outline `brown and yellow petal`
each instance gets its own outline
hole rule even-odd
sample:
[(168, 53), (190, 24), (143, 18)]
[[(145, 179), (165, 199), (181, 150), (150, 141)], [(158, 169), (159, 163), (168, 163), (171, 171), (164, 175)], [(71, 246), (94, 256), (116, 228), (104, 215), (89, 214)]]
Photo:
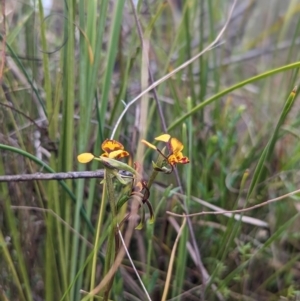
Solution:
[(190, 162), (188, 158), (188, 157), (183, 156), (183, 158), (182, 156), (179, 160), (178, 158), (178, 163), (185, 164), (189, 163)]
[(175, 155), (173, 154), (172, 154), (168, 157), (168, 161), (170, 165), (175, 165), (178, 161)]
[(119, 142), (115, 140), (110, 139), (106, 139), (102, 144), (102, 149), (104, 152), (109, 154), (110, 153), (117, 150), (123, 150), (124, 148), (124, 146)]
[(111, 152), (107, 155), (109, 156), (103, 156), (106, 157), (113, 159), (119, 159), (130, 155), (129, 154), (127, 151), (121, 150), (116, 150)]
[(175, 153), (170, 155), (168, 158), (168, 160), (169, 164), (174, 165), (178, 163), (185, 164), (189, 163), (189, 161), (188, 157), (182, 156), (184, 155), (180, 152)]
[(183, 156), (182, 152), (176, 152), (178, 153), (174, 154), (176, 157), (177, 162), (182, 164), (186, 164), (190, 162), (189, 161), (188, 157)]

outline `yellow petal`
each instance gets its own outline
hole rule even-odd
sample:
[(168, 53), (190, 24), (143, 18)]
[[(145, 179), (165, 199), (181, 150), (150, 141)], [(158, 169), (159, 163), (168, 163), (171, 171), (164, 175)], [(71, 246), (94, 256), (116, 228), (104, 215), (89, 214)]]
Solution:
[(129, 153), (127, 151), (119, 150), (115, 150), (117, 151), (113, 151), (109, 153), (108, 157), (114, 159), (119, 159), (126, 156), (129, 156)]
[(154, 139), (160, 141), (164, 142), (168, 142), (170, 140), (171, 136), (168, 134), (163, 134), (159, 136)]
[(176, 155), (175, 153), (176, 157), (177, 163), (186, 164), (190, 162), (188, 158), (189, 157), (182, 156), (184, 155), (180, 152), (179, 151)]
[(87, 163), (94, 159), (94, 155), (90, 153), (83, 153), (77, 156), (77, 160), (81, 163)]
[(124, 146), (119, 142), (115, 140), (110, 139), (106, 139), (102, 144), (102, 150), (107, 153), (109, 153), (113, 151), (119, 150), (123, 150), (124, 148)]
[(140, 141), (149, 147), (155, 150), (157, 150), (156, 146), (143, 139)]
[(182, 143), (177, 139), (175, 138), (171, 138), (170, 142), (171, 146), (172, 152), (175, 154), (181, 151), (182, 151), (182, 150), (184, 147)]
[(178, 161), (175, 155), (173, 154), (172, 154), (168, 157), (168, 161), (170, 165), (175, 165)]
[(189, 163), (190, 162), (188, 158), (189, 157), (182, 156), (184, 155), (180, 152), (175, 153), (177, 154), (171, 154), (168, 158), (168, 160), (169, 164), (174, 165), (178, 163), (185, 164)]

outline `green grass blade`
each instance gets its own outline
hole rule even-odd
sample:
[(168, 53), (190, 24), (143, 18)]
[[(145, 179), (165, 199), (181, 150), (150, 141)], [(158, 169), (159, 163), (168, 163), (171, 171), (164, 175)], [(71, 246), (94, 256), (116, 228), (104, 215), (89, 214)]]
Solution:
[(119, 36), (122, 18), (123, 8), (125, 1), (117, 1), (115, 4), (114, 11), (112, 19), (113, 21), (112, 25), (110, 29), (110, 38), (108, 47), (107, 52), (108, 55), (106, 59), (107, 63), (105, 68), (105, 72), (102, 87), (102, 94), (100, 106), (99, 111), (100, 119), (101, 117), (102, 130), (104, 129), (105, 117), (107, 109), (109, 93), (111, 85), (111, 80), (117, 52), (118, 46)]
[(262, 79), (273, 75), (277, 73), (283, 72), (292, 69), (299, 68), (300, 66), (300, 62), (296, 62), (291, 64), (280, 67), (263, 73), (238, 83), (214, 95), (201, 103), (197, 105), (190, 111), (185, 114), (172, 123), (168, 128), (168, 131), (170, 131), (174, 128), (181, 124), (186, 118), (194, 114), (198, 111), (210, 104), (216, 100), (221, 99), (221, 97), (237, 89), (246, 85)]
[(263, 151), (255, 170), (253, 176), (248, 192), (247, 197), (247, 199), (249, 199), (254, 189), (259, 181), (262, 180), (263, 172), (265, 168), (265, 163), (269, 160), (274, 148), (278, 136), (278, 132), (280, 128), (283, 124), (294, 103), (297, 91), (297, 88), (294, 88), (294, 89), (290, 94), (285, 104), (281, 114), (279, 120), (271, 137), (267, 145)]

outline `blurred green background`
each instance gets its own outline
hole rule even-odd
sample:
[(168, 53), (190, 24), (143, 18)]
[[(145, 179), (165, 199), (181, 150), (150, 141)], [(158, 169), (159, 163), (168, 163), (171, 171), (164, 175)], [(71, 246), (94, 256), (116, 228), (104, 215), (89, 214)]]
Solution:
[[(233, 1), (207, 0), (130, 1), (116, 0), (71, 1), (1, 0), (0, 51), (0, 175), (17, 175), (26, 173), (95, 170), (103, 167), (95, 162), (85, 166), (77, 162), (76, 157), (83, 152), (102, 153), (101, 143), (111, 136), (117, 121), (124, 109), (128, 108), (113, 136), (130, 152), (129, 165), (138, 162), (143, 166), (145, 179), (151, 175), (151, 161), (156, 160), (157, 154), (146, 150), (139, 140), (146, 139), (150, 142), (168, 128), (168, 133), (185, 143), (183, 153), (190, 158), (190, 164), (178, 166), (178, 178), (174, 175), (159, 175), (151, 189), (150, 201), (155, 211), (155, 222), (133, 232), (128, 250), (145, 287), (143, 289), (126, 255), (119, 267), (108, 300), (148, 300), (146, 290), (152, 300), (300, 300), (299, 194), (295, 193), (287, 198), (238, 215), (204, 215), (192, 217), (180, 236), (178, 246), (174, 248), (176, 237), (183, 219), (168, 215), (166, 211), (183, 213), (182, 202), (190, 213), (247, 208), (299, 189), (299, 106), (297, 96), (288, 98), (292, 90), (298, 84), (300, 12), (300, 0), (280, 1), (243, 0), (237, 2), (224, 32), (214, 47), (146, 93), (129, 107), (125, 106), (155, 81), (160, 79), (198, 54), (216, 39), (229, 17)], [(103, 279), (107, 237), (111, 223), (109, 206), (98, 179), (81, 180), (16, 182), (0, 183), (0, 300), (80, 300)], [(105, 296), (100, 293), (84, 300), (104, 300)], [(96, 262), (92, 260), (95, 248), (99, 255)], [(121, 188), (116, 184), (116, 196), (122, 194)], [(130, 210), (122, 206), (121, 215)], [(171, 254), (173, 249), (175, 253), (174, 263)], [(126, 223), (121, 231), (126, 234)], [(101, 229), (98, 237), (94, 230)], [(98, 238), (100, 244), (93, 248)], [(163, 296), (165, 286), (167, 295)]]

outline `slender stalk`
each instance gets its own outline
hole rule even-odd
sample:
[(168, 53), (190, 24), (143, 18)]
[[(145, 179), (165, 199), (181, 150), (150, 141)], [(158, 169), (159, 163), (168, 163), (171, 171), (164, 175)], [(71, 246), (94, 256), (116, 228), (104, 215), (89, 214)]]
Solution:
[[(105, 185), (104, 184), (102, 194), (102, 198), (98, 221), (95, 239), (94, 249), (93, 251), (92, 268), (91, 273), (90, 290), (92, 290), (95, 286), (95, 281), (96, 267), (97, 257), (97, 253), (101, 230), (102, 225), (103, 221), (103, 214), (105, 206), (106, 192), (107, 189)], [(92, 296), (90, 300), (94, 300)]]
[[(107, 249), (106, 253), (105, 268), (105, 274), (107, 274), (113, 263), (115, 258), (116, 257), (112, 255), (116, 253), (115, 247), (116, 249), (116, 244), (114, 244), (115, 240), (115, 236), (117, 235), (117, 210), (114, 192), (114, 188), (112, 179), (113, 175), (109, 169), (105, 169), (105, 183), (107, 190), (108, 199), (110, 204), (111, 212), (111, 219), (112, 223), (111, 227), (111, 231), (109, 235)], [(110, 291), (113, 281), (114, 276), (112, 276), (106, 288), (106, 290), (104, 296), (104, 301), (107, 301), (109, 296)]]

